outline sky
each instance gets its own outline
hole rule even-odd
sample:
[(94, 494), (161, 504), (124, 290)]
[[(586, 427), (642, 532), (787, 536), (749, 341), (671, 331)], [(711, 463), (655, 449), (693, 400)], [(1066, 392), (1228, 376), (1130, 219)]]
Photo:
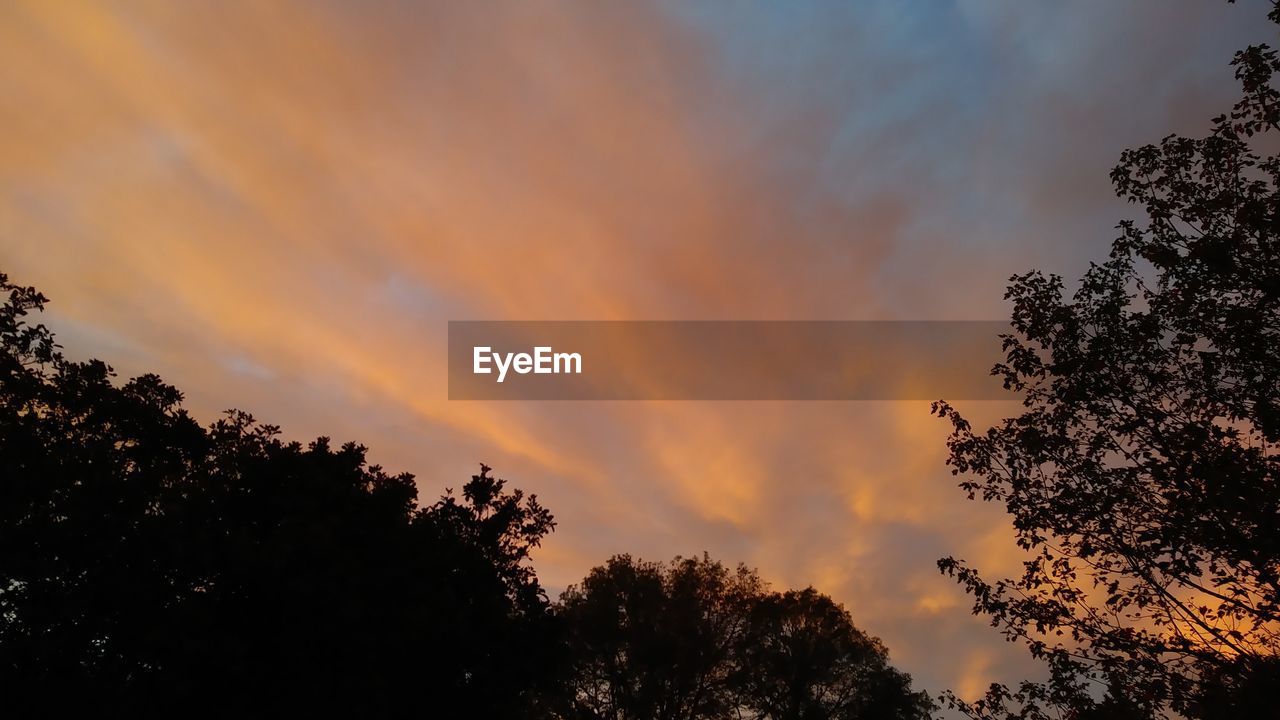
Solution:
[[(699, 553), (756, 567), (776, 588), (814, 586), (845, 604), (859, 626), (886, 641), (893, 662), (931, 691), (952, 687), (964, 695), (1036, 672), (1022, 647), (1006, 644), (934, 564), (952, 554), (997, 577), (1018, 565), (1001, 509), (965, 501), (944, 463), (947, 426), (919, 402), (449, 402), (445, 370), (447, 320), (931, 320), (1007, 318), (1006, 279), (1031, 267), (1077, 277), (1137, 211), (1113, 198), (1106, 175), (1122, 150), (1174, 133), (1199, 134), (1235, 97), (1228, 60), (1248, 42), (1272, 40), (1260, 2), (854, 2), (214, 2), (0, 3), (0, 269), (52, 298), (46, 319), (72, 357), (102, 357), (125, 376), (154, 371), (186, 392), (188, 407), (205, 422), (234, 406), (283, 427), (287, 439), (358, 439), (387, 469), (415, 472), (423, 501), (462, 484), (483, 462), (551, 508), (560, 526), (536, 556), (538, 574), (554, 595), (617, 552), (655, 560)], [(1018, 411), (1015, 403), (959, 403), (977, 424)]]

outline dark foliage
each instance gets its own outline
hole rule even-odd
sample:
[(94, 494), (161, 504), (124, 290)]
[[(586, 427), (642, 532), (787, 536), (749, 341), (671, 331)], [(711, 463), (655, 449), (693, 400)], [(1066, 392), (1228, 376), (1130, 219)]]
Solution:
[(13, 717), (108, 716), (413, 716), (437, 718), (634, 718), (908, 719), (926, 717), (931, 705), (888, 662), (883, 645), (854, 628), (845, 610), (815, 591), (768, 593), (754, 571), (728, 569), (706, 558), (651, 565), (617, 557), (566, 592), (558, 607), (549, 603), (530, 563), (530, 553), (555, 525), (536, 499), (508, 489), (483, 466), (460, 493), (419, 508), (413, 478), (366, 464), (364, 447), (319, 439), (306, 446), (279, 441), (278, 430), (237, 411), (204, 429), (182, 409), (180, 392), (149, 375), (118, 385), (105, 363), (67, 361), (46, 328), (29, 320), (46, 298), (0, 277), (0, 520), (0, 704)]
[(1022, 576), (990, 583), (961, 561), (949, 557), (938, 563), (974, 596), (974, 610), (1050, 665), (1051, 681), (1012, 690), (998, 686), (975, 704), (951, 698), (952, 704), (975, 717), (1144, 717), (1170, 710), (1194, 717), (1272, 717), (1280, 683), (1280, 324), (1280, 160), (1255, 148), (1274, 147), (1280, 100), (1272, 81), (1280, 66), (1276, 52), (1262, 45), (1239, 52), (1232, 63), (1244, 96), (1202, 139), (1169, 136), (1158, 144), (1126, 151), (1111, 177), (1119, 195), (1145, 209), (1146, 222), (1124, 222), (1107, 261), (1092, 266), (1069, 298), (1060, 277), (1036, 272), (1012, 278), (1013, 332), (1003, 340), (1007, 360), (994, 371), (1023, 398), (1024, 412), (981, 434), (945, 402), (934, 407), (953, 424), (950, 462), (969, 496), (1005, 504), (1027, 559)]
[(581, 585), (567, 590), (559, 607), (568, 631), (573, 668), (570, 678), (571, 709), (565, 714), (574, 719), (662, 720), (750, 718), (777, 720), (911, 719), (927, 717), (932, 707), (925, 694), (911, 691), (909, 677), (889, 666), (884, 645), (856, 629), (845, 609), (811, 589), (781, 593), (768, 592), (756, 573), (740, 566), (733, 571), (707, 558), (677, 558), (670, 564), (642, 562), (623, 555), (592, 571)]
[(798, 719), (899, 719), (926, 718), (934, 706), (924, 693), (911, 691), (910, 677), (888, 665), (887, 650), (880, 641), (855, 628), (847, 611), (828, 597), (811, 588), (759, 596), (748, 618), (746, 640), (742, 654), (741, 701), (744, 711), (740, 716), (773, 720)]
[(181, 393), (150, 375), (117, 386), (107, 365), (66, 361), (46, 329), (27, 320), (45, 301), (34, 289), (13, 286), (0, 274), (0, 287), (8, 296), (0, 312), (0, 701), (12, 717), (157, 714), (263, 715), (349, 712), (365, 715), (420, 714), (436, 717), (527, 717), (556, 669), (548, 602), (527, 562), (528, 551), (553, 528), (552, 517), (531, 498), (507, 490), (484, 469), (464, 487), (463, 495), (418, 508), (413, 477), (367, 465), (363, 446), (333, 447), (325, 437), (305, 446), (278, 441), (276, 429), (235, 411), (206, 430), (181, 409)]

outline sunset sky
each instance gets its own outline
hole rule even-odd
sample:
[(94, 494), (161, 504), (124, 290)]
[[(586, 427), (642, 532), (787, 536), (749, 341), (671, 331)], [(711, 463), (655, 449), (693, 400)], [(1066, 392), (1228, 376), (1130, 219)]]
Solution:
[[(560, 525), (535, 562), (553, 595), (616, 552), (657, 560), (700, 552), (757, 567), (777, 587), (813, 585), (840, 600), (923, 688), (973, 694), (993, 680), (1015, 680), (1035, 670), (1021, 647), (1005, 644), (933, 562), (952, 553), (995, 575), (1017, 564), (1003, 513), (965, 500), (944, 466), (946, 427), (923, 403), (451, 402), (445, 397), (447, 320), (1002, 319), (1006, 278), (1033, 267), (1074, 276), (1106, 251), (1117, 221), (1136, 212), (1113, 198), (1106, 175), (1122, 150), (1175, 132), (1198, 133), (1232, 101), (1231, 52), (1269, 35), (1260, 2), (858, 2), (533, 2), (511, 3), (153, 2), (94, 4), (36, 0), (0, 5), (0, 269), (52, 298), (46, 318), (72, 357), (102, 357), (126, 376), (152, 370), (179, 387), (202, 421), (234, 406), (283, 427), (286, 438), (359, 439), (386, 468), (415, 472), (424, 501), (465, 482), (482, 461), (550, 506)], [(959, 404), (980, 423), (1016, 409), (1002, 403)]]

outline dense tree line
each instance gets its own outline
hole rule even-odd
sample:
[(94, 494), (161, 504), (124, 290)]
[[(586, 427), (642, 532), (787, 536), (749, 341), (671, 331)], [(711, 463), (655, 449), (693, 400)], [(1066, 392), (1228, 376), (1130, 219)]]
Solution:
[(533, 571), (529, 553), (555, 526), (551, 515), (534, 497), (509, 489), (484, 466), (460, 491), (419, 506), (413, 477), (368, 465), (361, 445), (282, 442), (278, 429), (237, 411), (204, 428), (186, 413), (180, 392), (148, 374), (119, 385), (107, 364), (70, 361), (31, 314), (43, 309), (45, 297), (0, 275), (0, 629), (0, 705), (13, 717), (192, 715), (239, 716), (351, 714), (376, 717), (630, 719), (908, 719), (926, 717), (931, 703), (887, 663), (886, 648), (857, 629), (844, 609), (816, 591), (773, 593), (745, 567), (732, 571), (705, 557), (660, 564), (615, 557), (553, 604)]
[(1171, 711), (1195, 718), (1273, 717), (1280, 692), (1280, 156), (1272, 154), (1280, 121), (1280, 94), (1273, 85), (1280, 58), (1265, 44), (1238, 52), (1232, 64), (1243, 94), (1231, 111), (1214, 119), (1205, 138), (1166, 137), (1159, 143), (1124, 152), (1111, 177), (1118, 195), (1145, 210), (1144, 222), (1124, 221), (1107, 260), (1091, 266), (1070, 295), (1061, 277), (1034, 272), (1015, 277), (1006, 297), (1013, 302), (1013, 331), (1003, 339), (1007, 360), (994, 370), (1023, 399), (1023, 413), (981, 432), (945, 402), (934, 407), (953, 424), (949, 459), (970, 497), (1005, 504), (1027, 559), (1021, 576), (991, 581), (957, 558), (939, 562), (974, 597), (974, 610), (1048, 663), (1051, 679), (1011, 689), (1000, 685), (975, 702), (949, 697), (951, 705), (976, 718), (1160, 717)]

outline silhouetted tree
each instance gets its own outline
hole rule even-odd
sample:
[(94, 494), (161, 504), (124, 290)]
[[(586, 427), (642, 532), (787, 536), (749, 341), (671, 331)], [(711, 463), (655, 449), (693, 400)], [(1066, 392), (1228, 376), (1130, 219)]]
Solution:
[(64, 358), (51, 333), (28, 316), (43, 309), (45, 297), (0, 275), (0, 608), (0, 704), (13, 716), (285, 715), (420, 716), (446, 718), (626, 718), (635, 719), (756, 718), (776, 720), (913, 719), (928, 715), (928, 698), (910, 690), (910, 678), (888, 666), (884, 646), (855, 628), (843, 608), (813, 590), (770, 594), (755, 572), (697, 558), (650, 564), (618, 556), (566, 592), (554, 613), (530, 563), (530, 553), (555, 525), (534, 497), (510, 490), (484, 466), (462, 489), (420, 508), (413, 478), (368, 465), (361, 445), (282, 442), (278, 430), (236, 410), (204, 429), (181, 408), (182, 394), (149, 374), (118, 385), (110, 368), (99, 361), (74, 362)]
[(748, 627), (740, 657), (741, 669), (736, 682), (742, 717), (776, 720), (910, 719), (928, 717), (933, 705), (923, 692), (911, 692), (910, 677), (888, 665), (888, 652), (881, 642), (855, 627), (848, 612), (828, 597), (811, 589), (766, 594), (756, 599), (748, 618)]
[(677, 558), (670, 564), (636, 561), (625, 555), (611, 558), (605, 566), (593, 569), (580, 585), (571, 587), (561, 597), (559, 613), (564, 622), (573, 666), (570, 682), (573, 706), (572, 717), (665, 720), (730, 717), (734, 699), (732, 683), (750, 601), (762, 591), (763, 584), (756, 574), (740, 566), (735, 572), (707, 558)]
[(335, 449), (325, 437), (305, 446), (279, 441), (277, 429), (235, 411), (205, 430), (186, 414), (178, 391), (148, 374), (118, 386), (108, 365), (64, 359), (50, 332), (27, 317), (46, 303), (36, 290), (16, 286), (0, 275), (5, 301), (0, 310), (0, 704), (13, 717), (156, 714), (237, 716), (331, 714), (506, 718), (531, 717), (555, 687), (558, 660), (549, 603), (527, 562), (529, 550), (554, 528), (551, 515), (532, 498), (508, 490), (483, 467), (456, 498), (451, 495), (428, 507), (418, 508), (413, 477), (366, 464), (364, 447), (349, 443)]
[(1271, 84), (1280, 65), (1275, 52), (1262, 45), (1238, 52), (1233, 63), (1244, 97), (1201, 139), (1168, 136), (1158, 144), (1124, 152), (1111, 178), (1120, 196), (1145, 208), (1146, 222), (1125, 221), (1106, 261), (1091, 267), (1069, 299), (1061, 277), (1034, 272), (1014, 278), (1006, 297), (1013, 301), (1013, 333), (1004, 338), (1006, 361), (994, 370), (1023, 398), (1024, 412), (981, 434), (945, 402), (934, 408), (953, 423), (949, 461), (969, 496), (1005, 504), (1027, 559), (1021, 577), (988, 583), (975, 569), (951, 557), (938, 563), (974, 596), (974, 610), (1049, 663), (1051, 681), (1010, 689), (998, 686), (972, 705), (952, 697), (952, 704), (976, 717), (1101, 717), (1121, 706), (1126, 718), (1168, 711), (1208, 718), (1228, 706), (1235, 717), (1270, 716), (1280, 687), (1280, 454), (1280, 157), (1260, 155), (1253, 147), (1272, 147), (1280, 113), (1280, 95)]
[(562, 714), (577, 719), (654, 720), (744, 718), (778, 720), (905, 719), (926, 718), (932, 706), (924, 694), (910, 691), (910, 678), (888, 666), (884, 646), (855, 628), (846, 610), (812, 589), (782, 594), (768, 592), (756, 573), (741, 566), (733, 571), (708, 558), (677, 558), (670, 564), (637, 561), (626, 555), (615, 557), (562, 595), (559, 613), (564, 623), (572, 662), (570, 707)]

